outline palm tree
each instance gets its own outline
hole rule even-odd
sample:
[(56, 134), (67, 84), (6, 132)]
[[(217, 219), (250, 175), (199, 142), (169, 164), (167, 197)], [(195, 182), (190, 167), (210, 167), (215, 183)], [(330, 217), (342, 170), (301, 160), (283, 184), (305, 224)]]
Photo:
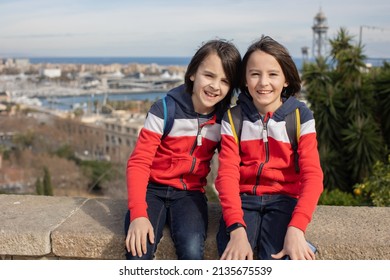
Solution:
[(330, 55), (333, 59), (335, 63), (336, 62), (340, 60), (344, 50), (349, 49), (353, 47), (351, 43), (353, 36), (349, 35), (348, 30), (347, 32), (346, 28), (341, 27), (339, 31), (334, 40), (330, 39), (329, 41), (331, 46), (331, 50)]
[(344, 109), (344, 103), (340, 100), (340, 96), (337, 91), (334, 85), (335, 75), (331, 70), (329, 64), (325, 58), (319, 57), (314, 64), (304, 64), (302, 79), (304, 82), (304, 86), (307, 92), (307, 99), (313, 111), (316, 123), (317, 136), (321, 161), (321, 165), (324, 173), (324, 185), (330, 189), (337, 188), (346, 189), (349, 185), (348, 177), (346, 171), (343, 170), (346, 165), (346, 159), (339, 156), (342, 152), (343, 146), (340, 140), (342, 137), (341, 132), (343, 125), (343, 117), (338, 113)]
[[(304, 65), (302, 79), (307, 90), (307, 95), (316, 120), (320, 156), (325, 178), (324, 182), (326, 189), (339, 188), (350, 192), (354, 184), (361, 181), (370, 174), (373, 164), (380, 158), (383, 151), (382, 138), (376, 116), (376, 109), (372, 79), (367, 78), (363, 46), (359, 45), (355, 46), (352, 41), (353, 37), (349, 35), (346, 29), (341, 28), (335, 39), (330, 41), (332, 48), (329, 58), (331, 62), (327, 67), (327, 59), (317, 59), (316, 65)], [(382, 84), (383, 80), (379, 80), (378, 87)]]
[(345, 148), (345, 153), (348, 157), (348, 161), (350, 166), (352, 180), (355, 182), (361, 182), (366, 177), (370, 175), (370, 171), (377, 160), (381, 158), (382, 146), (381, 138), (377, 136), (381, 134), (377, 123), (372, 120), (371, 116), (367, 117), (357, 117), (354, 121), (349, 123), (347, 128), (342, 131), (343, 135), (343, 142), (346, 143)]
[[(381, 67), (378, 74), (374, 73), (375, 76), (373, 78), (374, 96), (376, 103), (376, 113), (377, 111), (376, 117), (378, 121), (381, 125), (381, 129), (383, 137), (386, 141), (387, 149), (390, 147), (390, 63), (384, 63), (383, 67)], [(387, 155), (389, 152), (387, 150)]]

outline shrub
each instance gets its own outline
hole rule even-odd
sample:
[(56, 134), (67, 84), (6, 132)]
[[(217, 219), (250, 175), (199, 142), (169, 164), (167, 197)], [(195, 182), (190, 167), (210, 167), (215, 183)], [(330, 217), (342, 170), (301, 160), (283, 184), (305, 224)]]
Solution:
[(368, 177), (360, 184), (356, 184), (354, 187), (354, 191), (355, 195), (360, 196), (371, 204), (375, 206), (390, 206), (390, 155), (387, 163), (380, 162), (376, 162), (373, 168), (373, 173)]
[(325, 189), (320, 197), (318, 204), (321, 205), (326, 205), (347, 206), (355, 206), (362, 205), (362, 201), (361, 200), (350, 193), (341, 191), (340, 189), (335, 189), (331, 190)]

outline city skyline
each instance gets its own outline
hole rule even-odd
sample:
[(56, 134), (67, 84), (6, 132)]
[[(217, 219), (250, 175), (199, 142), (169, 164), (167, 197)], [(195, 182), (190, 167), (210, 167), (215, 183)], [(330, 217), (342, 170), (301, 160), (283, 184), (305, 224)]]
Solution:
[(314, 18), (321, 9), (327, 18), (328, 32), (328, 39), (333, 39), (342, 26), (346, 28), (355, 41), (359, 40), (361, 31), (365, 54), (371, 58), (390, 58), (390, 52), (390, 2), (383, 0), (373, 0), (369, 2), (361, 0), (333, 0), (323, 1), (301, 0), (292, 1), (246, 0), (209, 0), (189, 1), (167, 0), (127, 1), (123, 0), (101, 1), (84, 0), (80, 1), (70, 0), (1, 0), (0, 5), (0, 57), (26, 57), (55, 56), (59, 57), (88, 56), (118, 57), (123, 56), (192, 56), (201, 43), (210, 39), (219, 38), (230, 40), (244, 53), (248, 45), (263, 34), (271, 36), (286, 46), (293, 57), (301, 57), (301, 47), (309, 47), (310, 55), (312, 51)]

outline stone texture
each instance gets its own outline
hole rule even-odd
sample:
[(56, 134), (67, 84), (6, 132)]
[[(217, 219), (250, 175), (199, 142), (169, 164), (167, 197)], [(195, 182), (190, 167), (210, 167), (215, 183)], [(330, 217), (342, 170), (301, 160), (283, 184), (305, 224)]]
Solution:
[(76, 213), (60, 226), (53, 231), (52, 236), (52, 240), (53, 252), (56, 256), (70, 258), (95, 259), (124, 259), (125, 253), (125, 239), (123, 223), (127, 208), (127, 204), (125, 200), (98, 199), (89, 199)]
[[(124, 243), (125, 235), (123, 227), (127, 206), (126, 200), (73, 198), (69, 197), (57, 197), (6, 195), (0, 195), (0, 259), (124, 259), (125, 247)], [(368, 260), (390, 260), (390, 207), (358, 207), (318, 206), (306, 233), (306, 237), (318, 248), (317, 259), (330, 260), (353, 260), (357, 259)], [(215, 237), (218, 228), (221, 212), (220, 205), (216, 203), (209, 203), (209, 223), (208, 236), (206, 242), (205, 259), (218, 259)], [(168, 228), (165, 228), (163, 237), (156, 252), (156, 259), (177, 259)]]
[(332, 206), (318, 206), (312, 221), (309, 225), (306, 236), (311, 242), (317, 246), (318, 250), (317, 259), (347, 260), (357, 260), (362, 259), (366, 260), (385, 259), (390, 259), (390, 208), (386, 207), (354, 207)]
[(0, 195), (0, 255), (27, 256), (42, 256), (51, 253), (51, 245), (50, 236), (51, 232), (75, 212), (82, 204), (87, 199), (83, 198), (70, 198), (41, 196), (23, 195)]

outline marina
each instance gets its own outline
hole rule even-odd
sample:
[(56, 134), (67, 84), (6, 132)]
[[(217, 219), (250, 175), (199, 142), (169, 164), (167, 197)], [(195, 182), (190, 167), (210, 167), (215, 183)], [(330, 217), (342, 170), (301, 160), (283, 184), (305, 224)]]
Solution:
[(96, 102), (102, 103), (107, 100), (114, 101), (144, 100), (154, 101), (166, 95), (166, 91), (156, 91), (152, 92), (133, 92), (110, 94), (99, 94), (81, 95), (73, 96), (41, 97), (37, 98), (39, 101), (41, 106), (50, 109), (61, 110), (66, 111), (73, 110), (77, 108), (86, 108), (89, 104), (93, 104)]

